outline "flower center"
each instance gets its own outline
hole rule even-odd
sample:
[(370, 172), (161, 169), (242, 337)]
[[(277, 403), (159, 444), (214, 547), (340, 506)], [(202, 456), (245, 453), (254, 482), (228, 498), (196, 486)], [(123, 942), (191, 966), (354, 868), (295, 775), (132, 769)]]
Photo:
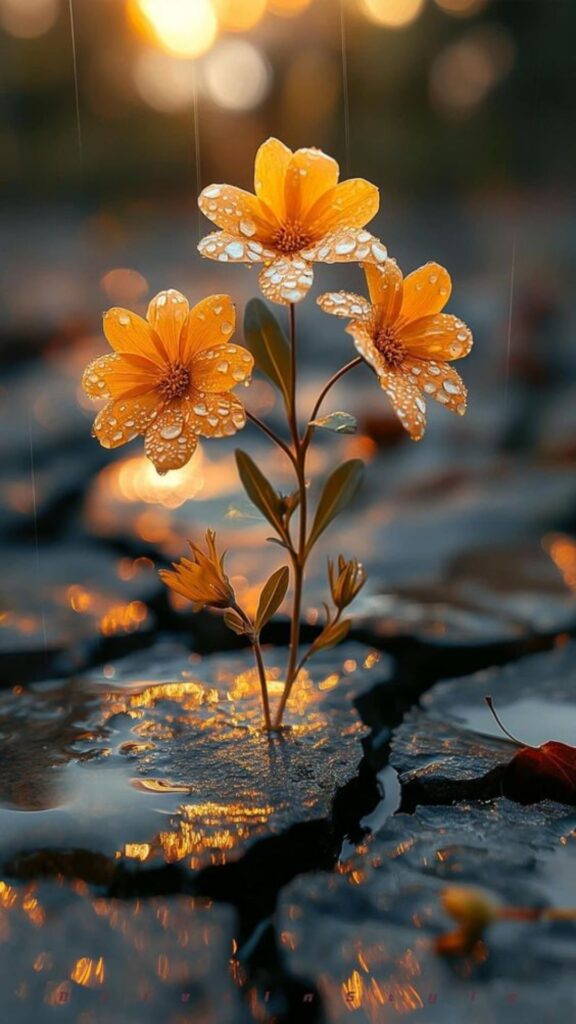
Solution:
[(392, 327), (385, 327), (379, 331), (374, 340), (374, 345), (389, 367), (395, 368), (401, 365), (406, 354), (406, 349), (396, 337)]
[(177, 362), (169, 365), (164, 375), (161, 379), (157, 387), (165, 399), (170, 400), (182, 397), (188, 390), (190, 383), (190, 373), (188, 368), (181, 363)]
[(297, 252), (309, 245), (311, 241), (311, 237), (306, 231), (303, 225), (298, 220), (284, 223), (273, 235), (272, 242), (273, 246), (279, 251), (286, 254)]

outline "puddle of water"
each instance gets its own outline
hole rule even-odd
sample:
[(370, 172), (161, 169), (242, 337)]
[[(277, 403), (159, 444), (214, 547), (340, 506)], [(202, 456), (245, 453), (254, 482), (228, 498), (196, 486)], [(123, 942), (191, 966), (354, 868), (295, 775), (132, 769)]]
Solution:
[[(496, 696), (495, 705), (499, 715), (507, 729), (522, 742), (531, 745), (539, 745), (550, 740), (571, 744), (576, 743), (576, 705), (556, 700), (552, 702), (533, 697), (522, 698), (510, 703), (500, 702)], [(474, 731), (499, 738), (504, 737), (488, 708), (482, 701), (475, 705), (455, 705), (450, 711), (450, 715)]]
[(137, 791), (131, 782), (132, 767), (116, 759), (116, 763), (101, 767), (93, 763), (85, 764), (71, 763), (53, 770), (53, 806), (40, 809), (9, 806), (0, 806), (0, 855), (7, 856), (19, 850), (42, 847), (82, 847), (112, 856), (122, 848), (128, 836), (133, 844), (144, 843), (165, 824), (166, 816), (175, 813), (182, 799), (181, 794), (175, 793), (171, 798), (167, 790), (162, 791), (162, 807), (158, 806), (158, 793)]

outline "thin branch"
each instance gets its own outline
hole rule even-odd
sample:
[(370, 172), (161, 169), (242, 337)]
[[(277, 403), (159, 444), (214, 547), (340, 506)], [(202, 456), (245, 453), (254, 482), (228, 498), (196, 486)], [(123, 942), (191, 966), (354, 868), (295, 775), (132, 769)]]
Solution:
[(290, 383), (288, 417), (295, 455), (295, 464), (300, 499), (299, 508), (299, 535), (297, 551), (292, 551), (293, 573), (293, 599), (289, 654), (284, 690), (278, 708), (274, 723), (275, 729), (280, 727), (287, 700), (295, 678), (300, 636), (300, 622), (305, 562), (306, 557), (307, 513), (307, 500), (305, 470), (305, 450), (299, 434), (297, 411), (297, 354), (295, 308), (294, 304), (289, 304)]
[(272, 731), (272, 725), (268, 694), (266, 672), (260, 644), (259, 637), (254, 631), (254, 625), (246, 613), (237, 602), (233, 602), (230, 606), (242, 619), (250, 631), (250, 641), (254, 652), (257, 668), (261, 690), (265, 724), (266, 731)]
[(296, 458), (293, 452), (287, 444), (270, 428), (261, 420), (256, 416), (248, 411), (246, 411), (247, 418), (263, 432), (267, 435), (270, 440), (280, 448), (288, 457), (294, 466), (296, 466)]
[(340, 369), (331, 377), (322, 390), (315, 403), (302, 443), (302, 447), (306, 450), (310, 443), (314, 427), (311, 425), (311, 421), (315, 420), (326, 396), (333, 386), (347, 373), (354, 368), (358, 366), (364, 361), (360, 355)]

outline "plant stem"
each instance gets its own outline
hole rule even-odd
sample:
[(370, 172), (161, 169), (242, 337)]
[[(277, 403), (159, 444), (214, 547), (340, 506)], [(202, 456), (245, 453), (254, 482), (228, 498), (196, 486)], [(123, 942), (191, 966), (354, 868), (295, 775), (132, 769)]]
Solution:
[(251, 644), (253, 649), (258, 673), (261, 690), (264, 715), (265, 727), (267, 731), (272, 731), (272, 724), (267, 686), (266, 674), (259, 637), (254, 631), (253, 624), (242, 608), (235, 601), (230, 607), (238, 614), (250, 629)]
[(265, 727), (267, 731), (271, 731), (272, 727), (267, 686), (266, 673), (259, 638), (255, 637), (252, 644), (256, 661), (261, 689), (265, 723)]
[[(325, 397), (334, 385), (348, 372), (360, 364), (364, 361), (360, 355), (338, 370), (328, 381), (320, 393), (314, 407), (310, 417), (310, 421), (315, 420), (317, 416)], [(309, 422), (302, 442), (302, 448), (306, 451), (311, 441), (314, 428)]]
[(296, 466), (296, 458), (293, 452), (287, 444), (270, 428), (266, 424), (266, 423), (253, 414), (247, 411), (246, 414), (247, 418), (263, 432), (267, 435), (269, 439), (281, 449), (288, 457), (294, 466)]
[(294, 303), (289, 305), (290, 383), (288, 417), (295, 458), (294, 462), (298, 484), (299, 498), (299, 536), (297, 548), (292, 554), (293, 570), (293, 600), (290, 639), (289, 656), (284, 689), (278, 708), (274, 723), (276, 729), (280, 728), (285, 707), (298, 671), (297, 663), (300, 634), (300, 623), (302, 600), (302, 592), (306, 555), (307, 519), (307, 499), (305, 469), (305, 453), (299, 433), (297, 413), (297, 355), (295, 309)]

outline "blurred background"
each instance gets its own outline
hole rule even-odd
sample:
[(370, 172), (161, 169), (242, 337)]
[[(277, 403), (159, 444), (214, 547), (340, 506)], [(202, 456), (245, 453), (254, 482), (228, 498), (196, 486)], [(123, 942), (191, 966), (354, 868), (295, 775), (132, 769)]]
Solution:
[[(359, 434), (319, 445), (315, 469), (326, 470), (336, 453), (361, 454), (372, 466), (359, 510), (363, 530), (344, 518), (331, 548), (319, 549), (307, 615), (313, 625), (324, 581), (323, 555), (339, 549), (365, 557), (373, 578), (359, 615), (383, 638), (399, 635), (464, 643), (572, 628), (576, 584), (575, 507), (576, 357), (572, 292), (576, 262), (574, 1), (567, 0), (0, 0), (0, 280), (2, 592), (0, 596), (0, 644), (10, 681), (71, 669), (153, 637), (158, 628), (191, 628), (190, 618), (160, 590), (155, 569), (184, 552), (185, 540), (213, 524), (231, 549), (231, 571), (248, 604), (275, 560), (265, 528), (247, 508), (236, 483), (231, 442), (204, 443), (188, 467), (160, 479), (144, 457), (141, 441), (110, 454), (89, 437), (94, 408), (78, 387), (85, 362), (106, 350), (99, 319), (107, 305), (124, 305), (143, 312), (150, 297), (164, 287), (180, 288), (193, 302), (213, 291), (230, 291), (241, 309), (257, 282), (246, 269), (202, 262), (195, 244), (211, 228), (196, 209), (199, 188), (217, 180), (251, 188), (254, 152), (266, 136), (277, 135), (291, 147), (317, 145), (339, 159), (343, 177), (364, 176), (380, 185), (381, 211), (373, 227), (406, 272), (432, 258), (448, 267), (455, 283), (450, 308), (470, 324), (477, 340), (472, 356), (459, 366), (471, 390), (469, 413), (463, 421), (433, 408), (427, 439), (416, 446), (403, 434), (368, 371), (349, 377), (325, 409), (345, 408), (359, 417)], [(302, 414), (324, 378), (350, 357), (349, 337), (309, 299), (299, 310), (305, 365)], [(328, 287), (363, 288), (357, 267), (319, 268), (313, 295)], [(242, 440), (284, 488), (290, 479), (266, 444), (247, 431)], [(276, 418), (275, 396), (261, 380), (245, 396), (253, 412)], [(193, 642), (201, 649), (210, 628), (203, 619)]]

